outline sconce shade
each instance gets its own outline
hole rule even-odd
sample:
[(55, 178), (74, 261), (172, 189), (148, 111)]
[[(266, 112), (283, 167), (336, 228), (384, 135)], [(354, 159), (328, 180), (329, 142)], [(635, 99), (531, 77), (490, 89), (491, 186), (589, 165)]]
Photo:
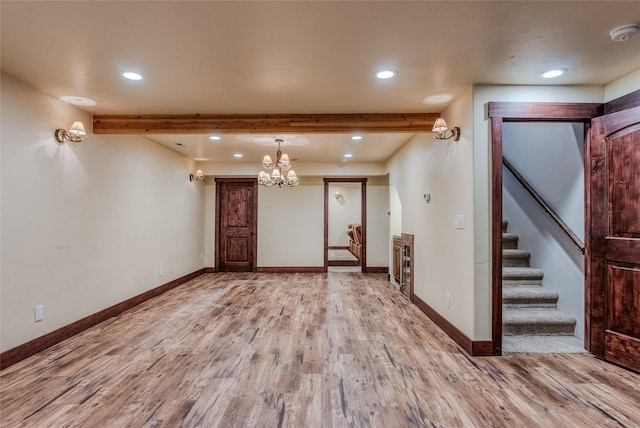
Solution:
[(444, 132), (448, 130), (448, 126), (443, 118), (438, 118), (435, 122), (432, 130), (434, 133), (438, 132), (436, 133)]
[(64, 129), (56, 129), (55, 133), (54, 133), (56, 141), (59, 143), (63, 143), (67, 140), (74, 142), (81, 142), (87, 139), (87, 135), (83, 123), (79, 121), (75, 121), (71, 127), (68, 131)]
[(439, 117), (435, 122), (433, 127), (432, 132), (436, 140), (445, 140), (453, 138), (454, 141), (458, 141), (460, 137), (460, 127), (454, 127), (451, 129), (449, 129), (444, 119)]
[(204, 180), (204, 175), (202, 170), (197, 170), (195, 174), (190, 174), (189, 177), (190, 181), (200, 181)]
[(76, 121), (72, 126), (69, 131), (70, 137), (81, 138), (87, 135), (83, 125), (81, 121)]

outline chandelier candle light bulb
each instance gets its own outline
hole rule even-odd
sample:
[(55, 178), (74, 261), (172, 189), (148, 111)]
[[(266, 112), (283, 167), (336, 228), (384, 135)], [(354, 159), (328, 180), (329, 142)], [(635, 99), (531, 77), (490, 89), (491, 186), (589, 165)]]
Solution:
[(288, 155), (282, 152), (280, 147), (283, 142), (282, 138), (274, 140), (278, 145), (277, 155), (275, 164), (269, 155), (265, 155), (262, 162), (262, 165), (265, 170), (272, 170), (270, 174), (265, 171), (261, 171), (258, 176), (258, 183), (267, 187), (276, 186), (281, 188), (286, 187), (294, 187), (299, 184), (299, 180), (295, 172), (291, 169), (291, 164)]

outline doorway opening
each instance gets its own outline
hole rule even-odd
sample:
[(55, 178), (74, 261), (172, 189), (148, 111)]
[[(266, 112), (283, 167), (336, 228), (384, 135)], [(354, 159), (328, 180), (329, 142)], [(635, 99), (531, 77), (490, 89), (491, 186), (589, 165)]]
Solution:
[(324, 270), (358, 272), (366, 272), (366, 178), (324, 178), (325, 209), (324, 218)]

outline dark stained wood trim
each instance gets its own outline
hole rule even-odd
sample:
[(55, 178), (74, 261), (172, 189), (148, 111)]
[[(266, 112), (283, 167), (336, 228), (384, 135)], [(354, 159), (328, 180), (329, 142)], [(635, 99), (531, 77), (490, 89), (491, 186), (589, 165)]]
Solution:
[(347, 246), (329, 246), (328, 249), (331, 250), (347, 250), (350, 248)]
[(584, 254), (584, 244), (582, 241), (571, 229), (545, 200), (520, 173), (507, 158), (503, 156), (503, 165), (510, 173), (513, 177), (528, 194), (538, 205), (553, 221), (580, 252)]
[(621, 111), (626, 110), (640, 106), (640, 89), (633, 92), (608, 102), (604, 106), (604, 114), (609, 114)]
[(491, 139), (490, 143), (491, 151), (491, 170), (492, 184), (491, 193), (492, 197), (491, 206), (491, 218), (490, 222), (491, 226), (491, 269), (492, 295), (491, 299), (492, 305), (492, 340), (493, 348), (492, 353), (495, 355), (502, 355), (502, 184), (502, 128), (503, 122), (501, 117), (493, 117), (491, 120)]
[(399, 132), (423, 132), (431, 130), (436, 119), (440, 117), (440, 113), (361, 113), (359, 114), (277, 114), (267, 115), (263, 114), (247, 115), (183, 114), (172, 115), (162, 114), (139, 115), (135, 114), (111, 115), (93, 115), (93, 134), (168, 134), (249, 133), (346, 133), (356, 131), (364, 133)]
[(494, 346), (491, 341), (473, 341), (447, 320), (417, 296), (413, 296), (412, 302), (439, 327), (468, 354), (472, 356), (492, 356), (497, 355), (493, 353)]
[(214, 267), (205, 267), (204, 269), (204, 273), (217, 273), (217, 269)]
[(324, 268), (325, 272), (328, 271), (328, 218), (329, 214), (328, 213), (328, 200), (329, 202), (328, 195), (329, 182), (325, 177), (324, 182), (324, 225), (323, 223), (324, 231), (324, 252), (323, 250), (324, 258)]
[(369, 267), (365, 268), (367, 269), (363, 268), (363, 273), (388, 274), (389, 272), (389, 268), (387, 267)]
[(361, 252), (360, 263), (363, 272), (368, 272), (367, 267), (367, 241), (368, 243), (367, 234), (367, 194), (366, 190), (367, 178), (363, 178), (361, 182), (361, 215), (362, 237), (362, 247)]
[(594, 131), (590, 122), (584, 124), (584, 147), (583, 151), (584, 155), (584, 188), (585, 194), (584, 231), (585, 246), (584, 259), (585, 278), (584, 279), (584, 346), (587, 351), (592, 352), (591, 346), (592, 318), (592, 304), (591, 285), (590, 278), (592, 277), (591, 264), (588, 260), (591, 260), (591, 220), (591, 210), (587, 208), (591, 206), (591, 166), (588, 160), (591, 159), (591, 143)]
[(490, 102), (488, 108), (488, 118), (494, 118), (499, 117), (506, 121), (533, 121), (537, 120), (544, 121), (587, 121), (595, 117), (601, 116), (604, 111), (603, 104), (597, 103), (542, 103), (536, 102), (532, 103), (524, 102)]
[[(413, 302), (415, 297), (414, 292), (414, 278), (415, 264), (414, 241), (414, 234), (401, 233), (401, 246), (403, 247), (407, 245), (409, 246), (410, 253), (410, 257), (409, 264), (410, 262), (409, 295), (409, 300)], [(403, 264), (402, 257), (403, 259), (402, 248), (401, 250), (401, 255), (400, 270), (404, 269)]]
[(356, 260), (331, 260), (329, 261), (328, 262), (328, 266), (358, 266), (360, 265), (358, 261)]
[(67, 325), (23, 344), (8, 350), (0, 354), (0, 369), (4, 369), (52, 346), (86, 330), (108, 319), (118, 315), (150, 299), (160, 295), (184, 283), (205, 273), (205, 269), (200, 269), (138, 295)]
[(366, 272), (366, 247), (367, 239), (366, 235), (367, 227), (366, 200), (367, 202), (366, 191), (366, 184), (368, 179), (365, 177), (326, 177), (323, 179), (324, 183), (324, 261), (325, 271), (328, 271), (328, 224), (329, 184), (332, 183), (353, 183), (357, 182), (361, 183), (361, 219), (362, 241), (362, 248), (360, 260), (360, 264), (362, 267), (362, 272)]
[[(491, 227), (492, 259), (491, 263), (492, 299), (492, 338), (495, 355), (501, 355), (502, 339), (502, 225), (502, 122), (534, 121), (560, 121), (581, 122), (585, 123), (585, 144), (589, 141), (593, 132), (588, 125), (592, 119), (602, 115), (605, 109), (604, 104), (590, 103), (531, 103), (489, 102), (488, 107), (488, 116), (491, 121), (491, 175), (492, 179), (491, 188)], [(593, 352), (588, 341), (592, 342), (590, 332), (594, 331), (594, 326), (590, 326), (592, 313), (595, 304), (590, 296), (593, 292), (590, 288), (589, 278), (592, 274), (587, 268), (589, 257), (589, 244), (587, 240), (590, 220), (585, 215), (585, 329), (589, 327), (590, 333), (585, 333), (585, 348)], [(591, 166), (585, 161), (585, 184), (591, 173)], [(585, 186), (585, 206), (589, 206), (589, 200), (588, 185)], [(585, 149), (585, 160), (587, 160), (588, 151)]]
[(277, 266), (273, 267), (257, 267), (256, 270), (257, 273), (322, 273), (327, 272), (325, 268), (321, 266), (313, 267), (314, 266), (308, 267), (284, 267)]
[(258, 185), (256, 177), (246, 178), (223, 178), (219, 177), (215, 179), (216, 186), (215, 213), (215, 227), (214, 248), (215, 254), (214, 256), (216, 272), (218, 272), (218, 267), (221, 266), (220, 253), (220, 242), (219, 240), (221, 235), (220, 228), (220, 204), (221, 198), (220, 185), (228, 183), (232, 183), (253, 184), (254, 192), (253, 211), (254, 231), (252, 243), (253, 249), (253, 255), (252, 259), (253, 271), (256, 271), (257, 261), (257, 248), (258, 226)]

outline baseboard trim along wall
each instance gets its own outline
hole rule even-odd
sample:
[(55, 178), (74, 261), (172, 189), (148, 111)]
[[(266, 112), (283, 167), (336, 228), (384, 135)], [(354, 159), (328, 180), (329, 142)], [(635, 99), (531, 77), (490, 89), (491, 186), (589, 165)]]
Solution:
[(296, 267), (284, 267), (276, 266), (274, 267), (257, 267), (256, 270), (257, 273), (322, 273), (326, 272), (324, 267), (320, 266), (316, 267), (302, 267), (304, 266)]
[(379, 273), (388, 274), (389, 272), (389, 268), (387, 267), (367, 267), (363, 268), (363, 273)]
[(493, 349), (493, 345), (492, 341), (473, 341), (465, 335), (451, 323), (443, 317), (426, 303), (414, 294), (412, 298), (413, 303), (452, 339), (470, 355), (473, 356), (494, 356)]
[(152, 298), (160, 295), (184, 283), (205, 273), (205, 269), (200, 269), (196, 271), (164, 284), (86, 317), (16, 347), (8, 350), (0, 354), (0, 369), (4, 369), (16, 363), (48, 348), (62, 341), (86, 330), (104, 321), (138, 305)]

